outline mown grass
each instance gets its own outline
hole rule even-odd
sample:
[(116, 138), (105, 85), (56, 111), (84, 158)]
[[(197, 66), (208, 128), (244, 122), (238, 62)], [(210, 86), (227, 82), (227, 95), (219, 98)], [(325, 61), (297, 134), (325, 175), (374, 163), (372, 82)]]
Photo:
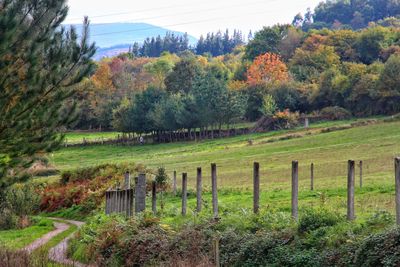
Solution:
[(39, 221), (32, 226), (22, 229), (17, 229), (2, 231), (0, 231), (0, 245), (8, 248), (15, 249), (21, 249), (33, 242), (35, 240), (41, 237), (51, 231), (55, 229), (53, 225), (52, 220), (46, 218), (42, 218), (37, 220)]

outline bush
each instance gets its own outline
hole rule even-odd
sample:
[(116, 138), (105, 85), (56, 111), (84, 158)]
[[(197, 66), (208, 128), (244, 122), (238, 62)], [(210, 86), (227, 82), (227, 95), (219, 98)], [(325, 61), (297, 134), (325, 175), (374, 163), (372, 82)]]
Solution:
[(98, 166), (83, 168), (73, 171), (69, 171), (63, 172), (59, 183), (48, 186), (41, 192), (41, 202), (40, 206), (43, 211), (52, 212), (65, 208), (69, 208), (75, 205), (80, 205), (82, 214), (88, 214), (100, 206), (103, 200), (106, 190), (122, 183), (124, 175), (128, 170), (134, 178), (135, 173), (142, 172), (148, 172), (142, 165), (124, 164), (103, 164)]
[(330, 120), (339, 120), (350, 119), (352, 116), (352, 114), (347, 110), (341, 107), (335, 106), (333, 107), (328, 107), (324, 108), (320, 111), (320, 115), (325, 119)]
[(340, 217), (336, 213), (330, 212), (324, 209), (307, 209), (302, 212), (299, 220), (298, 229), (299, 233), (307, 233), (318, 229), (322, 227), (334, 226), (340, 222), (344, 221), (344, 218)]
[(284, 129), (291, 129), (298, 126), (299, 122), (300, 116), (298, 112), (291, 112), (288, 110), (286, 110), (282, 112), (278, 112), (273, 116), (274, 120), (274, 128), (275, 130)]
[(374, 234), (365, 239), (361, 244), (359, 248), (356, 253), (355, 260), (355, 266), (399, 266), (400, 262), (400, 228), (396, 228), (384, 232), (379, 234)]
[(32, 215), (39, 211), (40, 197), (32, 185), (25, 185), (17, 184), (5, 191), (3, 203), (1, 203), (0, 210), (0, 229), (6, 230), (4, 229), (22, 228), (26, 227), (30, 225), (30, 221), (28, 215)]
[(6, 230), (18, 228), (19, 217), (15, 215), (16, 214), (6, 208), (2, 208), (4, 209), (0, 210), (0, 230)]

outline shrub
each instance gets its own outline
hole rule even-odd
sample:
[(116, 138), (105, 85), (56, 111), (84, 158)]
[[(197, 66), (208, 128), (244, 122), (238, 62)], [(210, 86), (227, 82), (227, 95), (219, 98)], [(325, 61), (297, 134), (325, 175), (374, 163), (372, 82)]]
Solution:
[(335, 106), (331, 107), (328, 107), (324, 108), (320, 111), (320, 115), (324, 118), (330, 120), (339, 120), (348, 119), (352, 117), (352, 114), (347, 110), (341, 107)]
[(103, 200), (106, 190), (119, 184), (122, 182), (125, 172), (128, 171), (133, 175), (138, 172), (147, 171), (142, 165), (124, 164), (103, 164), (98, 166), (83, 168), (73, 171), (67, 171), (62, 174), (60, 181), (60, 183), (47, 186), (41, 193), (41, 209), (48, 212), (52, 212), (64, 208), (69, 208), (75, 205), (79, 205), (82, 207), (81, 211), (84, 214), (88, 214), (100, 206)]
[(282, 112), (278, 112), (273, 116), (274, 120), (274, 129), (290, 129), (295, 127), (299, 125), (299, 120), (300, 116), (298, 112), (291, 112), (288, 110), (286, 110)]
[(32, 185), (27, 185), (17, 184), (7, 189), (4, 194), (4, 198), (3, 202), (0, 207), (0, 229), (5, 229), (22, 228), (26, 227), (30, 225), (30, 221), (28, 215), (32, 215), (39, 211), (40, 197)]
[(391, 229), (379, 234), (374, 234), (365, 239), (361, 244), (355, 255), (355, 266), (398, 266), (400, 262), (400, 231), (399, 227), (394, 229)]
[(307, 209), (302, 212), (299, 220), (298, 229), (299, 233), (305, 233), (313, 231), (318, 229), (322, 227), (333, 226), (345, 220), (335, 213), (328, 211), (324, 209)]
[(10, 210), (6, 208), (2, 208), (4, 209), (0, 210), (0, 230), (5, 230), (14, 229), (18, 227), (19, 217), (14, 213)]

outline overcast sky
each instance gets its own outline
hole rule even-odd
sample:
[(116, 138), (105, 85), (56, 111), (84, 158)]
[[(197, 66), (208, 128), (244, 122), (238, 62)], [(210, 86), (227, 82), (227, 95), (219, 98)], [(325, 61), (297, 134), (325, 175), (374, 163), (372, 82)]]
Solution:
[(308, 7), (313, 8), (322, 0), (203, 0), (199, 1), (187, 0), (171, 0), (167, 1), (157, 0), (73, 0), (68, 0), (70, 11), (66, 23), (80, 23), (85, 15), (89, 16), (92, 24), (98, 23), (121, 22), (144, 22), (174, 30), (185, 32), (197, 37), (208, 32), (214, 32), (220, 29), (239, 29), (246, 33), (250, 30), (258, 30), (264, 26), (272, 25), (278, 23), (290, 23), (295, 15), (300, 12), (304, 13)]

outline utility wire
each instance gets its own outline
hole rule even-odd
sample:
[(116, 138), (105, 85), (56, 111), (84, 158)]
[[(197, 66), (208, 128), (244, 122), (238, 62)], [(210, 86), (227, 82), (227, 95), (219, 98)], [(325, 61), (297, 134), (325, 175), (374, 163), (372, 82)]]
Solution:
[[(164, 10), (169, 9), (183, 7), (188, 7), (187, 3), (183, 5), (173, 5), (169, 6), (159, 7), (152, 8), (139, 10), (133, 11), (129, 11), (114, 13), (103, 14), (99, 15), (89, 16), (91, 18), (96, 18), (111, 17), (115, 16), (126, 15), (144, 12), (160, 10)], [(276, 2), (280, 0), (271, 0), (269, 1), (261, 1), (258, 3), (267, 3)], [(73, 17), (75, 18), (70, 18), (70, 20), (82, 20), (82, 17)], [(229, 9), (229, 5), (224, 7), (228, 7)], [(250, 4), (252, 3), (247, 3)]]
[[(160, 16), (146, 17), (142, 18), (138, 18), (133, 21), (127, 21), (127, 23), (132, 22), (130, 23), (136, 22), (140, 22), (144, 20), (157, 19), (162, 18), (175, 17), (181, 15), (196, 14), (202, 12), (208, 12), (212, 11), (221, 10), (221, 8), (226, 8), (224, 7), (219, 7), (217, 8), (213, 8), (198, 10), (189, 11), (172, 14), (169, 14)], [(244, 4), (234, 5), (229, 6), (229, 8), (235, 7), (250, 6), (265, 3), (265, 1), (260, 2), (260, 1), (256, 2)], [(99, 26), (103, 26), (111, 23), (97, 23), (91, 25), (91, 28)], [(276, 1), (278, 0), (274, 0), (272, 1)]]
[[(244, 15), (242, 15), (238, 16), (228, 17), (208, 19), (193, 21), (188, 22), (184, 23), (178, 23), (174, 24), (164, 25), (158, 26), (164, 28), (171, 27), (187, 25), (196, 24), (205, 22), (209, 22), (221, 20), (236, 18), (239, 18), (243, 16)], [(101, 36), (114, 34), (123, 33), (127, 33), (141, 31), (153, 29), (155, 27), (147, 27), (145, 28), (136, 29), (132, 30), (128, 30), (112, 32), (103, 33), (93, 34), (90, 36)], [(263, 14), (268, 13), (265, 11), (260, 12), (251, 13), (245, 14), (247, 15), (252, 15)]]

